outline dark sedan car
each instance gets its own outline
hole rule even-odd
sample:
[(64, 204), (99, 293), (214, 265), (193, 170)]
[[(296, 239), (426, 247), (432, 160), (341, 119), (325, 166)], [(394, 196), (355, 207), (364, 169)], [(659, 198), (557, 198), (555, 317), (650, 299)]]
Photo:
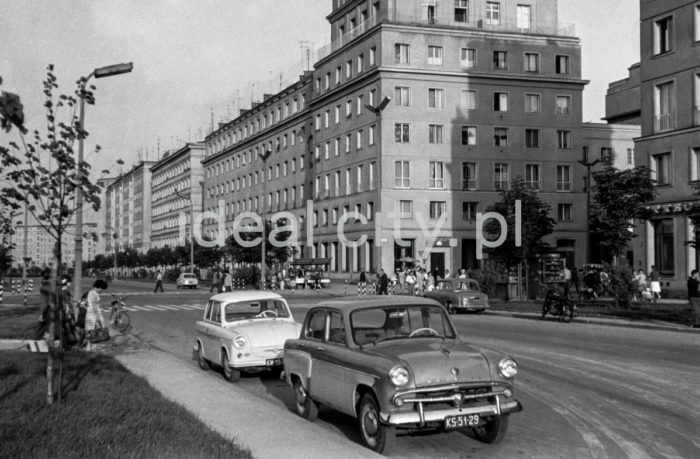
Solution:
[(423, 296), (434, 299), (446, 307), (450, 314), (459, 311), (472, 311), (480, 313), (489, 307), (487, 294), (483, 293), (477, 281), (473, 279), (466, 278), (448, 279), (438, 281), (433, 291), (425, 292)]
[(478, 440), (488, 443), (498, 442), (505, 435), (510, 414), (522, 410), (520, 403), (514, 398), (514, 378), (518, 371), (514, 360), (499, 352), (464, 342), (457, 333), (446, 311), (439, 303), (426, 298), (395, 297), (387, 299), (339, 300), (322, 303), (308, 312), (299, 339), (286, 340), (284, 358), (285, 380), (295, 390), (296, 412), (306, 419), (315, 420), (320, 403), (356, 418), (363, 443), (373, 450), (386, 454), (394, 441), (397, 429), (442, 431), (471, 430)]

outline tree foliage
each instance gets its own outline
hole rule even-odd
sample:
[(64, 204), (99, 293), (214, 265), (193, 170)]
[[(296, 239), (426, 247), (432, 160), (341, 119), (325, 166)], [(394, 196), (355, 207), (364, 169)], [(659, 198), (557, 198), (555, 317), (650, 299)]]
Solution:
[(634, 220), (647, 220), (651, 215), (651, 211), (643, 205), (652, 202), (655, 196), (652, 180), (648, 169), (642, 166), (633, 169), (619, 170), (613, 167), (608, 167), (592, 174), (595, 184), (592, 190), (594, 194), (590, 210), (590, 231), (596, 243), (603, 251), (615, 256), (620, 255), (632, 239), (637, 236), (633, 232)]
[[(234, 235), (227, 237), (225, 249), (228, 254), (230, 254), (234, 262), (245, 263), (260, 263), (262, 256), (260, 244), (253, 247), (243, 247), (236, 241)], [(265, 238), (266, 248), (266, 265), (271, 265), (275, 263), (282, 263), (295, 253), (293, 247), (277, 247), (272, 244), (270, 236), (273, 227), (271, 221), (266, 221)], [(275, 238), (278, 242), (287, 242), (292, 235), (291, 231), (282, 231), (277, 234)], [(251, 241), (256, 238), (261, 237), (261, 233), (253, 233), (241, 232), (240, 237), (245, 241)], [(284, 221), (278, 221), (278, 226), (285, 225)]]
[[(510, 188), (501, 192), (502, 200), (488, 207), (485, 211), (498, 213), (506, 219), (508, 229), (505, 242), (499, 247), (487, 249), (491, 257), (502, 260), (510, 267), (521, 261), (535, 258), (549, 247), (542, 239), (554, 231), (555, 222), (549, 215), (551, 209), (549, 205), (540, 199), (536, 191), (529, 189), (521, 177), (516, 177), (512, 182)], [(516, 228), (516, 217), (515, 206), (517, 200), (521, 202), (521, 216), (520, 220), (521, 242), (520, 247), (516, 246), (515, 234)], [(489, 220), (484, 225), (485, 231), (495, 239), (500, 233), (500, 225), (494, 220)]]

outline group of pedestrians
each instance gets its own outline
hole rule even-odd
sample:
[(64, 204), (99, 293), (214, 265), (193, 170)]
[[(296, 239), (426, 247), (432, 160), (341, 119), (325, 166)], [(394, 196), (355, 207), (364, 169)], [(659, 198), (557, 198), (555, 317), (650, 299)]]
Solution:
[(224, 269), (223, 271), (214, 271), (212, 279), (212, 284), (210, 289), (210, 293), (213, 293), (216, 289), (217, 293), (222, 292), (229, 292), (233, 290), (233, 279), (228, 269)]
[(106, 281), (99, 279), (95, 281), (91, 290), (83, 295), (80, 301), (74, 305), (70, 288), (72, 279), (67, 275), (62, 275), (60, 283), (60, 299), (52, 288), (50, 280), (50, 271), (46, 270), (42, 274), (42, 280), (40, 288), (40, 313), (34, 339), (39, 340), (46, 339), (53, 322), (55, 338), (62, 338), (62, 342), (65, 348), (75, 347), (80, 349), (91, 350), (93, 345), (88, 338), (89, 333), (100, 326), (108, 326), (103, 317), (100, 303), (100, 293), (107, 289)]

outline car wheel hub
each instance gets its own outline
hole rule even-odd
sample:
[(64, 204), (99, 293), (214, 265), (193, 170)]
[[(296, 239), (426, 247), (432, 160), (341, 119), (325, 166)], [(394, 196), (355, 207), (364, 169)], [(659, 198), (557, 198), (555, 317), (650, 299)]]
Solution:
[(364, 425), (364, 430), (368, 437), (375, 437), (378, 432), (378, 420), (377, 415), (375, 411), (370, 409), (365, 413), (363, 425)]

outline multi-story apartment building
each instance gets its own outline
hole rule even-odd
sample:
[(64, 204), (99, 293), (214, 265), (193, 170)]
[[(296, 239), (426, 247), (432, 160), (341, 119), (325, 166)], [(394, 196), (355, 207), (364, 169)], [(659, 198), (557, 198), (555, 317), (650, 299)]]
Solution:
[(652, 208), (655, 215), (642, 231), (643, 244), (634, 245), (638, 253), (635, 257), (646, 271), (654, 264), (662, 276), (663, 288), (678, 291), (683, 290), (690, 271), (698, 266), (698, 251), (684, 243), (697, 237), (697, 230), (683, 213), (700, 201), (694, 194), (694, 187), (700, 182), (700, 59), (696, 48), (700, 40), (700, 2), (688, 0), (668, 0), (664, 1), (640, 0), (641, 28), (640, 52), (641, 116), (641, 136), (636, 143), (636, 163), (650, 168), (656, 181), (657, 197)]
[(611, 166), (621, 170), (635, 167), (634, 139), (640, 136), (641, 129), (639, 125), (629, 124), (618, 124), (596, 123), (587, 122), (582, 124), (583, 134), (583, 151), (589, 162), (599, 160), (593, 170), (599, 170), (607, 166)]
[[(499, 198), (514, 177), (520, 176), (552, 206), (557, 228), (548, 241), (575, 263), (583, 262), (586, 251), (583, 170), (577, 160), (582, 158), (581, 98), (586, 81), (580, 78), (580, 41), (558, 25), (557, 0), (426, 2), (422, 0), (403, 1), (334, 0), (330, 16), (332, 42), (321, 51), (313, 73), (207, 137), (206, 207), (213, 208), (221, 195), (232, 202), (231, 221), (241, 207), (234, 204), (247, 197), (227, 184), (242, 173), (235, 164), (227, 169), (227, 160), (260, 147), (283, 133), (278, 127), (260, 123), (299, 88), (308, 93), (305, 110), (287, 124), (291, 130), (305, 128), (303, 144), (290, 154), (306, 165), (303, 173), (286, 179), (274, 152), (266, 165), (272, 196), (267, 193), (276, 210), (277, 192), (296, 186), (306, 190), (306, 197), (296, 193), (296, 199), (315, 201), (306, 223), (312, 227), (313, 241), (300, 240), (304, 257), (330, 257), (332, 272), (357, 272), (360, 268), (393, 270), (403, 258), (419, 259), (429, 270), (478, 266), (476, 216)], [(358, 247), (339, 242), (337, 226), (342, 225), (348, 241), (364, 240)], [(244, 172), (256, 178), (263, 164), (255, 159)], [(262, 187), (253, 178), (251, 195), (259, 196)], [(255, 199), (245, 210), (256, 208)]]
[(173, 247), (186, 244), (182, 236), (190, 237), (190, 227), (193, 216), (196, 218), (202, 211), (202, 193), (203, 175), (202, 160), (204, 156), (204, 142), (188, 143), (173, 153), (164, 154), (163, 158), (150, 168), (152, 178), (151, 189), (151, 247), (160, 248), (167, 245)]
[[(30, 259), (29, 266), (47, 267), (53, 265), (56, 241), (52, 236), (31, 217), (26, 229), (27, 245), (26, 256)], [(93, 260), (97, 253), (97, 240), (98, 231), (96, 223), (83, 223), (83, 233), (88, 236), (83, 238), (83, 261)], [(72, 268), (75, 260), (75, 225), (68, 225), (62, 237), (62, 262)], [(12, 239), (14, 246), (11, 252), (13, 259), (13, 266), (22, 268), (25, 251), (25, 229), (23, 223), (16, 226)], [(23, 218), (22, 213), (19, 219)]]
[(144, 253), (150, 248), (151, 226), (151, 176), (150, 167), (156, 162), (152, 161), (142, 161), (137, 165), (133, 166), (131, 170), (117, 178), (106, 189), (105, 211), (106, 215), (106, 251), (112, 253), (115, 248), (119, 251), (129, 247)]

